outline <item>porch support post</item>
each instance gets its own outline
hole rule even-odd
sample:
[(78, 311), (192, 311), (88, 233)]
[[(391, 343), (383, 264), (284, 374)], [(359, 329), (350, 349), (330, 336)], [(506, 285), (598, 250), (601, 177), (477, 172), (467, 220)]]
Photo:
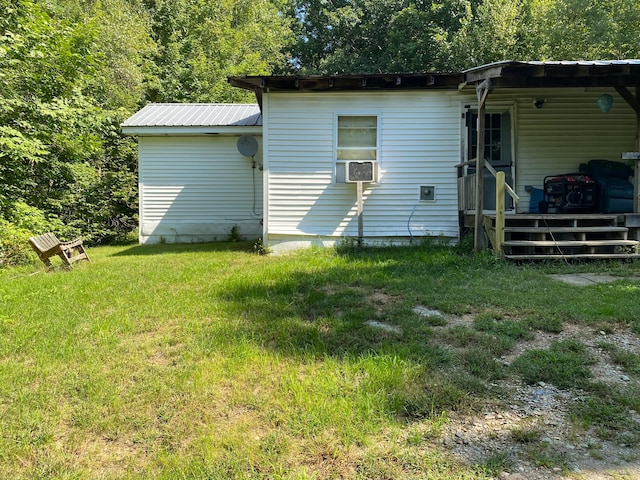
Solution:
[(358, 230), (358, 235), (357, 244), (359, 248), (363, 246), (363, 182), (358, 180), (357, 185), (357, 208)]
[(485, 132), (485, 109), (487, 97), (492, 87), (489, 78), (480, 83), (476, 87), (476, 92), (478, 100), (477, 140), (476, 163), (475, 205), (474, 244), (474, 250), (479, 251), (485, 248), (484, 236), (483, 211), (484, 183), (484, 154)]
[(501, 171), (497, 172), (496, 181), (496, 208), (495, 231), (495, 237), (494, 248), (497, 255), (503, 256), (503, 245), (505, 238), (505, 172)]

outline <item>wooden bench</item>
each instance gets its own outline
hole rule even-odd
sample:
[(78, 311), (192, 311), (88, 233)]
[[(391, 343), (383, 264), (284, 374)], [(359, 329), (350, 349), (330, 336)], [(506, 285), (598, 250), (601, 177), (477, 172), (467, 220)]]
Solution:
[(56, 255), (60, 257), (64, 265), (70, 268), (74, 262), (84, 259), (90, 261), (89, 257), (86, 252), (81, 237), (67, 242), (62, 242), (52, 233), (46, 233), (29, 239), (30, 244), (47, 267), (52, 267), (50, 258)]

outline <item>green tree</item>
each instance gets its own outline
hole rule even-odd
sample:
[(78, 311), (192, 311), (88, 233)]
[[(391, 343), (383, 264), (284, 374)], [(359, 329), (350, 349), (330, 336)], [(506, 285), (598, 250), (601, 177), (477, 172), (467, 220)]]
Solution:
[(273, 0), (219, 0), (214, 2), (202, 0), (147, 0), (147, 6), (152, 18), (153, 35), (158, 45), (158, 53), (154, 56), (155, 68), (155, 82), (149, 85), (147, 98), (152, 101), (226, 102), (256, 101), (250, 94), (230, 86), (226, 80), (227, 76), (268, 74), (287, 66), (286, 47), (292, 38), (289, 18), (281, 13), (286, 3)]
[(637, 0), (538, 0), (537, 19), (545, 27), (539, 31), (544, 42), (542, 55), (546, 58), (572, 60), (585, 59), (609, 59), (638, 58), (640, 54), (640, 10)]
[(59, 198), (59, 189), (69, 178), (63, 166), (69, 157), (93, 151), (95, 136), (78, 116), (87, 107), (82, 89), (83, 79), (90, 75), (93, 65), (84, 58), (90, 43), (89, 31), (82, 25), (78, 28), (62, 23), (54, 23), (43, 9), (28, 1), (19, 1), (20, 16), (13, 16), (9, 22), (4, 22), (0, 45), (0, 70), (3, 79), (0, 85), (0, 161), (5, 199), (22, 200), (39, 207), (50, 198)]
[(484, 0), (471, 8), (470, 14), (463, 25), (454, 35), (454, 49), (455, 53), (452, 57), (452, 63), (461, 69), (503, 60), (522, 60), (537, 59), (532, 42), (530, 23), (531, 18), (528, 0)]
[(440, 1), (414, 0), (300, 0), (296, 3), (297, 31), (298, 38), (292, 55), (301, 73), (364, 73), (438, 70), (450, 70), (455, 34), (467, 23), (471, 11), (469, 0), (446, 0)]
[[(135, 213), (135, 201), (128, 200), (129, 210), (126, 215), (118, 212), (119, 207), (113, 202), (110, 215), (94, 215), (91, 220), (81, 213), (106, 199), (118, 197), (136, 187), (135, 165), (125, 153), (133, 141), (112, 135), (114, 117), (121, 121), (128, 114), (127, 110), (116, 108), (123, 104), (134, 107), (142, 93), (141, 87), (136, 95), (134, 85), (123, 74), (121, 85), (108, 78), (107, 60), (117, 58), (103, 49), (101, 37), (107, 27), (88, 15), (77, 15), (62, 4), (50, 5), (28, 0), (4, 0), (2, 5), (7, 13), (1, 20), (0, 54), (0, 181), (3, 187), (0, 194), (0, 218), (16, 223), (16, 205), (25, 204), (46, 214), (54, 226), (61, 226), (55, 219), (60, 218), (90, 240), (102, 241), (127, 234), (113, 218), (131, 218)], [(108, 64), (118, 70), (123, 64), (114, 61)], [(111, 189), (96, 193), (105, 182)], [(123, 171), (122, 157), (129, 159)], [(119, 154), (113, 154), (114, 146), (121, 150)], [(96, 10), (96, 19), (102, 11)]]
[(391, 71), (454, 71), (462, 67), (457, 59), (460, 55), (455, 41), (458, 34), (469, 21), (471, 13), (471, 4), (466, 0), (445, 0), (447, 1), (430, 3), (418, 2), (400, 10), (391, 18), (385, 51), (385, 57), (384, 64), (389, 66)]
[(409, 71), (453, 71), (502, 60), (594, 59), (635, 58), (640, 55), (640, 10), (636, 0), (334, 0), (296, 0), (294, 13), (297, 20), (297, 40), (292, 51), (295, 65), (300, 73), (363, 73)]

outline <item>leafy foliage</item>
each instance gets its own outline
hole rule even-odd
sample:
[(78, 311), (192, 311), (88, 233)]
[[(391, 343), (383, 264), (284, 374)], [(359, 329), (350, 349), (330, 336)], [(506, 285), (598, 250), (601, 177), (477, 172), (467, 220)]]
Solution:
[(213, 2), (194, 0), (156, 0), (147, 2), (152, 21), (152, 34), (159, 48), (154, 58), (154, 80), (147, 92), (147, 98), (152, 101), (210, 102), (215, 101), (252, 101), (251, 96), (247, 92), (231, 87), (227, 81), (227, 76), (267, 74), (286, 63), (286, 47), (292, 36), (289, 26), (292, 20), (281, 14), (280, 3), (272, 0), (221, 0)]
[(15, 219), (16, 205), (26, 205), (43, 214), (51, 230), (59, 227), (53, 219), (82, 234), (90, 244), (124, 240), (137, 225), (137, 168), (135, 140), (122, 136), (118, 125), (145, 102), (236, 102), (255, 101), (248, 92), (229, 86), (227, 76), (281, 73), (365, 73), (389, 71), (454, 71), (489, 62), (506, 59), (637, 58), (640, 54), (640, 11), (635, 0), (220, 0), (107, 0), (79, 2), (75, 0), (0, 0), (0, 215), (4, 232), (23, 232), (19, 235), (1, 235), (5, 260), (9, 239), (27, 235), (34, 225), (18, 226)]
[(427, 69), (449, 69), (453, 36), (469, 18), (470, 6), (467, 0), (446, 0), (442, 2), (399, 0), (344, 0), (329, 2), (322, 0), (303, 0), (296, 3), (296, 11), (299, 22), (299, 30), (294, 55), (304, 73), (367, 73), (387, 71), (423, 71)]
[(296, 0), (295, 5), (298, 32), (293, 56), (301, 73), (359, 73), (413, 71), (452, 71), (501, 60), (559, 60), (635, 58), (640, 54), (640, 13), (634, 0), (316, 0)]
[(70, 229), (66, 228), (59, 219), (46, 215), (42, 211), (21, 202), (13, 204), (6, 214), (7, 219), (0, 218), (0, 267), (14, 266), (27, 264), (37, 258), (29, 246), (28, 239), (35, 234), (40, 234), (51, 230), (64, 235), (69, 233)]
[[(40, 212), (48, 219), (56, 218), (70, 229), (81, 233), (90, 244), (124, 240), (137, 225), (137, 159), (135, 141), (121, 134), (119, 124), (146, 101), (210, 101), (227, 102), (252, 100), (246, 92), (230, 87), (225, 78), (230, 75), (267, 73), (287, 63), (286, 45), (291, 37), (290, 18), (282, 14), (286, 4), (278, 0), (224, 0), (216, 3), (194, 0), (102, 0), (98, 2), (79, 2), (72, 0), (0, 0), (0, 78), (0, 214), (5, 232), (22, 232), (18, 235), (3, 235), (3, 251), (7, 250), (10, 236), (18, 242), (36, 232), (31, 226), (20, 227), (11, 219), (15, 204), (26, 204)], [(50, 223), (48, 229), (53, 230), (59, 226)]]
[[(15, 215), (17, 205), (25, 204), (42, 213), (48, 219), (57, 218), (62, 220), (72, 229), (83, 232), (88, 241), (99, 242), (116, 238), (131, 230), (131, 221), (124, 228), (112, 221), (118, 208), (118, 201), (112, 201), (135, 189), (135, 158), (132, 154), (132, 141), (120, 137), (116, 127), (127, 113), (108, 108), (123, 102), (122, 98), (107, 97), (105, 86), (114, 84), (98, 74), (106, 68), (98, 48), (104, 25), (99, 29), (94, 21), (76, 22), (60, 7), (47, 10), (42, 4), (24, 0), (17, 3), (13, 15), (4, 21), (3, 34), (0, 38), (0, 68), (3, 81), (0, 86), (0, 170), (4, 187), (0, 199), (0, 217), (5, 219), (5, 231), (31, 233), (40, 233), (42, 229), (55, 230), (60, 226), (48, 220), (48, 229), (41, 225), (20, 225), (21, 217)], [(132, 218), (136, 201), (128, 198), (126, 218)], [(8, 235), (3, 235), (4, 252), (8, 251)], [(106, 209), (110, 214), (96, 215)]]

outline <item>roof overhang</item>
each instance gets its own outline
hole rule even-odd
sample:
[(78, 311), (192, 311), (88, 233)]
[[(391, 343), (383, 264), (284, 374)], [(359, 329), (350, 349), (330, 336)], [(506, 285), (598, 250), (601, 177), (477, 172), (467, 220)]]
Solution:
[(463, 79), (462, 73), (388, 73), (386, 74), (337, 75), (324, 76), (318, 75), (304, 76), (300, 75), (290, 76), (245, 76), (228, 78), (229, 83), (233, 86), (256, 92), (272, 92), (276, 91), (295, 92), (316, 92), (339, 91), (368, 90), (394, 90), (417, 89), (455, 89)]
[(635, 87), (640, 86), (640, 60), (613, 60), (611, 61), (569, 61), (547, 62), (527, 62), (505, 61), (481, 66), (464, 71), (464, 84), (477, 84), (487, 80), (491, 83), (492, 88), (548, 88), (571, 87)]
[(186, 126), (122, 126), (122, 132), (129, 135), (140, 136), (183, 136), (206, 135), (242, 135), (246, 134), (262, 136), (262, 125), (257, 126)]
[(433, 89), (461, 89), (468, 85), (476, 85), (485, 82), (493, 88), (554, 88), (571, 87), (584, 88), (611, 87), (620, 89), (633, 87), (640, 88), (640, 60), (632, 60), (519, 62), (520, 61), (504, 61), (480, 66), (458, 73), (397, 73), (350, 75), (336, 75), (246, 76), (228, 78), (229, 83), (234, 86), (255, 92), (259, 104), (262, 104), (262, 94), (268, 92), (314, 92), (380, 90)]

